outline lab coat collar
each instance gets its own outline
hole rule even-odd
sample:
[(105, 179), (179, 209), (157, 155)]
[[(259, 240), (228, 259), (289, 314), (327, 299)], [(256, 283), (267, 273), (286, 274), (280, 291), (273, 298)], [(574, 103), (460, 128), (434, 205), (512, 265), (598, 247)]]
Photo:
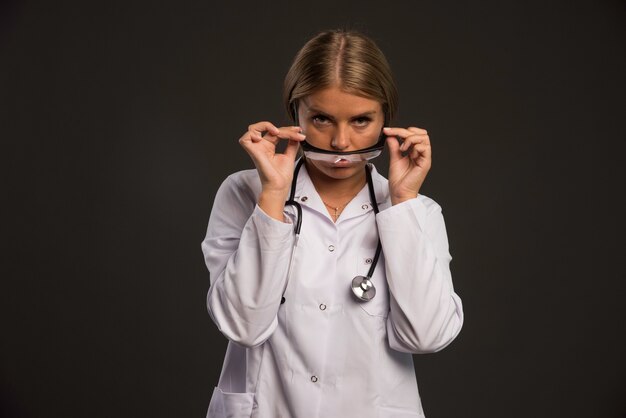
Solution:
[[(327, 209), (316, 190), (312, 182), (305, 165), (303, 165), (300, 170), (297, 181), (294, 199), (302, 205), (318, 212), (331, 219)], [(358, 216), (360, 216), (373, 210), (367, 184), (366, 184), (345, 208), (340, 215), (337, 223)], [(373, 166), (372, 175), (375, 194), (380, 211), (389, 206), (388, 182), (386, 178), (379, 174), (375, 166), (369, 165)]]

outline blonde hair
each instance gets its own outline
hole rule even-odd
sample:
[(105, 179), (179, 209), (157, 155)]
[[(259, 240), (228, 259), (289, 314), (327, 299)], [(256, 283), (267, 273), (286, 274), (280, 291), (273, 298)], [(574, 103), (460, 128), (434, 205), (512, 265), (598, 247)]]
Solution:
[(390, 67), (383, 53), (371, 39), (358, 32), (338, 29), (319, 33), (305, 44), (297, 54), (285, 77), (283, 89), (283, 101), (287, 111), (294, 121), (296, 120), (295, 109), (300, 99), (319, 90), (337, 85), (348, 93), (376, 100), (381, 103), (386, 122), (392, 120), (398, 109), (398, 92)]

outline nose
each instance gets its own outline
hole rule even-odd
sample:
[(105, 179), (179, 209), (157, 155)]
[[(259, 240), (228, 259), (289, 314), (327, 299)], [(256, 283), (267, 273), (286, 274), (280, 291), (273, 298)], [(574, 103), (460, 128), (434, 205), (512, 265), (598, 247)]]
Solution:
[(333, 136), (331, 143), (331, 147), (339, 151), (343, 151), (347, 149), (350, 145), (350, 136), (349, 127), (345, 126), (346, 127), (338, 126)]

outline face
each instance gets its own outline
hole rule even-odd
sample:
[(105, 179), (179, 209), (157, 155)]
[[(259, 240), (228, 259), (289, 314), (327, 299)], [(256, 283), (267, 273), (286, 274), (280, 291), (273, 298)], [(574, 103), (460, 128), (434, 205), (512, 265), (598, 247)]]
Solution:
[[(318, 148), (346, 152), (358, 150), (372, 146), (377, 143), (384, 123), (384, 117), (381, 104), (376, 100), (359, 96), (342, 91), (339, 87), (331, 87), (316, 92), (301, 99), (298, 106), (298, 120), (308, 143)], [(306, 161), (324, 175), (334, 179), (343, 179), (362, 174), (366, 161), (355, 163), (344, 160), (334, 163), (310, 160)]]

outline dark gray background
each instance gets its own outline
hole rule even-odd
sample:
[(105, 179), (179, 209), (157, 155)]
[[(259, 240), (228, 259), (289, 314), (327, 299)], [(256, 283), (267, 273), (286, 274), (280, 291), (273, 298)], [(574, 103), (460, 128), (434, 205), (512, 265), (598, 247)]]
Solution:
[(200, 248), (215, 191), (228, 172), (253, 166), (236, 141), (250, 123), (264, 119), (286, 124), (280, 100), (281, 81), (296, 50), (312, 35), (322, 29), (347, 26), (365, 31), (379, 43), (394, 68), (401, 95), (399, 126), (416, 125), (429, 129), (434, 149), (434, 166), (422, 191), (443, 205), (451, 244), (455, 285), (465, 304), (466, 324), (458, 339), (442, 353), (415, 357), (418, 380), (427, 417), (626, 417), (626, 323), (624, 259), (624, 187), (626, 7), (624, 1), (288, 2), (216, 2), (186, 0), (173, 3), (146, 1), (3, 2), (0, 11), (0, 119), (3, 231), (0, 392), (2, 417), (203, 417), (218, 377), (226, 343), (206, 314), (205, 296), (209, 283)]

